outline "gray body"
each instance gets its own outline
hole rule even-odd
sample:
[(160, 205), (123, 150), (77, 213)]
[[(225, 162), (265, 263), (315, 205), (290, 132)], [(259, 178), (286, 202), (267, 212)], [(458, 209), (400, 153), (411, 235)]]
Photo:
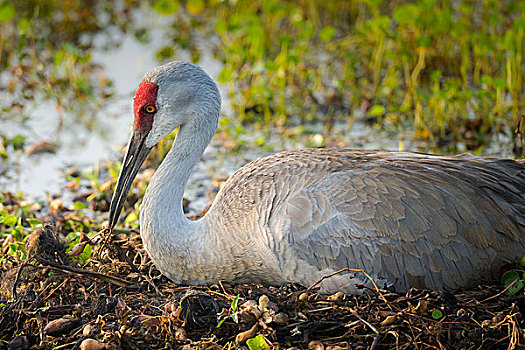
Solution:
[[(196, 222), (185, 218), (182, 209), (182, 196), (189, 174), (215, 132), (220, 108), (220, 100), (215, 83), (198, 67), (187, 63), (173, 62), (147, 73), (145, 80), (159, 84), (159, 110), (146, 144), (150, 148), (175, 127), (181, 127), (173, 146), (154, 176), (146, 192), (140, 216), (141, 232), (146, 249), (160, 271), (175, 282), (193, 284), (207, 284), (221, 281), (279, 284), (294, 282), (309, 286), (325, 275), (346, 267), (365, 270), (381, 286), (391, 286), (400, 292), (412, 287), (439, 289), (455, 289), (470, 286), (483, 279), (494, 278), (499, 267), (525, 253), (525, 165), (522, 161), (466, 156), (445, 157), (405, 152), (364, 151), (339, 149), (311, 149), (279, 153), (250, 163), (233, 174), (218, 194), (207, 214)], [(343, 291), (358, 294), (357, 283), (371, 284), (363, 275), (352, 276), (347, 274), (326, 279), (320, 286), (324, 292)]]

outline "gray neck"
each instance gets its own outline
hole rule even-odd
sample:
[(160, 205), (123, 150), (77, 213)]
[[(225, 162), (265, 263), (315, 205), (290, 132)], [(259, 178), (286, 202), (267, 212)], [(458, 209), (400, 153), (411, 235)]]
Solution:
[(200, 133), (191, 125), (182, 125), (179, 130), (172, 147), (155, 173), (148, 187), (142, 203), (141, 216), (141, 228), (147, 235), (148, 228), (154, 223), (154, 233), (174, 235), (187, 235), (196, 223), (187, 219), (184, 214), (182, 206), (182, 201), (184, 190), (189, 178), (191, 171), (198, 161), (210, 140)]
[(196, 131), (191, 125), (184, 125), (180, 128), (172, 147), (154, 175), (145, 193), (140, 214), (140, 226), (141, 234), (145, 248), (159, 270), (165, 275), (176, 282), (193, 281), (196, 277), (191, 274), (199, 269), (191, 266), (204, 266), (212, 261), (213, 256), (208, 256), (204, 247), (209, 246), (209, 234), (205, 220), (191, 221), (185, 217), (182, 207), (182, 196), (191, 171), (199, 159), (210, 140), (204, 133)]

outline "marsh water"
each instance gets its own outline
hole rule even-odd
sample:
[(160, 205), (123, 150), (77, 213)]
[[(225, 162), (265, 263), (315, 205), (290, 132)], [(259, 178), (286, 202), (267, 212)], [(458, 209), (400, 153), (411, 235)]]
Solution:
[[(97, 162), (104, 160), (117, 160), (121, 157), (120, 148), (127, 143), (133, 118), (132, 109), (132, 96), (144, 73), (158, 65), (155, 59), (154, 48), (159, 46), (160, 36), (159, 31), (153, 31), (152, 40), (146, 45), (138, 42), (131, 36), (124, 36), (119, 47), (108, 51), (100, 49), (94, 51), (93, 60), (102, 66), (106, 75), (113, 81), (116, 94), (104, 103), (100, 110), (96, 111), (93, 123), (88, 127), (73, 117), (68, 116), (59, 120), (56, 105), (51, 102), (46, 102), (34, 107), (26, 121), (22, 123), (17, 119), (1, 121), (8, 138), (18, 134), (26, 136), (26, 144), (30, 146), (43, 141), (57, 143), (58, 147), (52, 152), (40, 152), (30, 155), (25, 153), (17, 154), (16, 164), (8, 169), (7, 176), (0, 178), (0, 186), (10, 191), (20, 191), (33, 197), (42, 197), (62, 192), (62, 187), (65, 183), (64, 171), (73, 167), (80, 170), (95, 167)], [(210, 74), (217, 75), (218, 64), (204, 58), (204, 65)]]

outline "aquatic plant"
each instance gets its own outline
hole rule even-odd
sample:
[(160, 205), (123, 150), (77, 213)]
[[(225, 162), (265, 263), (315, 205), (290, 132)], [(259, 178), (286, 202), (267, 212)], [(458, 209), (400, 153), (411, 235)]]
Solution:
[[(346, 121), (351, 124), (356, 115), (368, 117), (382, 127), (398, 127), (408, 120), (418, 129), (417, 137), (455, 141), (466, 138), (472, 141), (467, 145), (473, 149), (487, 142), (487, 136), (501, 132), (510, 133), (518, 114), (524, 107), (523, 62), (525, 19), (525, 3), (521, 1), (485, 1), (476, 4), (466, 0), (452, 2), (441, 0), (395, 1), (365, 0), (343, 2), (335, 1), (283, 1), (271, 0), (249, 1), (209, 1), (202, 7), (194, 1), (156, 0), (152, 6), (159, 14), (175, 18), (169, 31), (172, 42), (166, 47), (191, 48), (192, 52), (198, 51), (195, 38), (199, 35), (210, 35), (218, 39), (214, 52), (224, 65), (218, 79), (229, 87), (231, 103), (239, 122), (258, 123), (267, 127), (315, 121), (324, 122), (328, 133), (335, 121)], [(177, 51), (164, 48), (158, 54), (164, 61), (178, 55)], [(200, 55), (192, 54), (197, 62)]]

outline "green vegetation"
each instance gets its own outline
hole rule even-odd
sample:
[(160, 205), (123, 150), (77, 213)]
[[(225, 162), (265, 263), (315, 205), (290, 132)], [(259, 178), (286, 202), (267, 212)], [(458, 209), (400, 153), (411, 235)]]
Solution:
[(511, 270), (504, 273), (501, 278), (501, 282), (506, 291), (507, 295), (513, 295), (522, 290), (525, 285), (523, 276), (520, 277), (520, 273), (514, 270)]
[(266, 341), (263, 335), (258, 335), (255, 337), (247, 340), (246, 343), (249, 349), (252, 350), (259, 350), (270, 349), (270, 347)]
[[(516, 119), (524, 106), (523, 62), (525, 19), (525, 3), (521, 1), (442, 1), (438, 0), (394, 1), (365, 0), (341, 2), (337, 1), (208, 1), (194, 1), (156, 0), (153, 6), (159, 13), (176, 18), (170, 31), (174, 41), (158, 52), (160, 57), (175, 46), (196, 51), (192, 27), (219, 38), (214, 53), (225, 64), (218, 80), (229, 85), (232, 107), (241, 122), (259, 122), (267, 127), (307, 121), (322, 121), (329, 132), (334, 121), (352, 122), (359, 113), (378, 121), (377, 125), (398, 128), (409, 120), (417, 129), (419, 137), (452, 141), (471, 139), (471, 148), (485, 144), (491, 134), (503, 132), (510, 134)], [(193, 54), (194, 60), (198, 61), (199, 55)]]
[[(91, 61), (91, 52), (94, 47), (94, 36), (110, 29), (125, 32), (130, 29), (130, 6), (114, 7), (103, 1), (94, 0), (82, 1), (47, 1), (31, 0), (9, 1), (0, 1), (0, 64), (3, 76), (0, 87), (7, 92), (7, 98), (3, 98), (0, 107), (4, 118), (10, 116), (25, 117), (28, 108), (46, 99), (50, 99), (56, 103), (59, 116), (64, 112), (75, 111), (78, 119), (88, 122), (88, 112), (99, 106), (100, 101), (113, 93), (111, 81), (104, 77), (98, 66)], [(109, 47), (118, 45), (107, 36), (106, 40)]]
[(525, 274), (522, 268), (525, 267), (525, 255), (515, 260), (516, 265), (519, 265), (520, 269), (514, 269), (506, 271), (501, 277), (501, 284), (505, 289), (507, 295), (513, 295), (517, 293), (525, 287)]
[[(104, 74), (100, 66), (91, 61), (95, 35), (104, 36), (104, 45), (111, 49), (119, 44), (114, 34), (132, 31), (131, 9), (138, 6), (138, 1), (124, 1), (122, 6), (112, 6), (109, 2), (98, 0), (75, 1), (20, 0), (14, 1), (0, 0), (0, 90), (2, 94), (0, 101), (0, 121), (13, 120), (23, 125), (33, 111), (44, 101), (49, 101), (56, 106), (56, 132), (54, 142), (60, 141), (60, 133), (65, 118), (71, 118), (77, 123), (91, 129), (96, 116), (95, 112), (105, 100), (114, 93), (112, 82)], [(22, 135), (7, 135), (5, 127), (0, 129), (0, 159), (17, 161), (10, 159), (18, 151), (23, 151), (24, 140)], [(113, 36), (105, 35), (109, 30), (113, 32)], [(5, 169), (0, 168), (0, 175), (4, 175)]]
[(231, 305), (230, 306), (230, 310), (228, 310), (228, 314), (227, 315), (223, 315), (217, 325), (217, 328), (220, 328), (223, 323), (229, 318), (236, 323), (238, 323), (239, 322), (238, 317), (238, 304), (240, 296), (241, 295), (237, 295), (232, 301)]
[(438, 309), (434, 309), (432, 312), (432, 318), (433, 318), (437, 320), (443, 317), (443, 315), (442, 311)]
[[(1, 83), (10, 98), (2, 99), (2, 116), (26, 117), (30, 107), (43, 99), (52, 99), (58, 107), (57, 119), (68, 112), (89, 127), (95, 117), (93, 112), (113, 91), (111, 83), (91, 58), (94, 37), (111, 31), (132, 34), (141, 42), (149, 42), (151, 28), (136, 18), (161, 17), (166, 44), (155, 53), (160, 62), (180, 57), (182, 51), (188, 52), (192, 60), (198, 63), (202, 56), (200, 42), (211, 44), (212, 54), (224, 64), (218, 79), (229, 87), (233, 115), (221, 124), (224, 129), (234, 129), (247, 122), (261, 129), (286, 128), (307, 122), (322, 123), (328, 136), (337, 121), (351, 125), (356, 118), (369, 119), (376, 127), (397, 130), (410, 125), (416, 128), (416, 136), (443, 145), (466, 140), (468, 148), (473, 150), (488, 143), (492, 135), (500, 133), (512, 134), (517, 116), (524, 111), (525, 92), (523, 65), (525, 18), (525, 2), (517, 0), (449, 1), (442, 0), (392, 1), (370, 0), (341, 1), (217, 0), (155, 0), (147, 5), (138, 1), (126, 0), (115, 6), (100, 0), (62, 2), (29, 0), (0, 2), (0, 62), (5, 76)], [(109, 50), (119, 44), (115, 35), (107, 35), (105, 45)]]

